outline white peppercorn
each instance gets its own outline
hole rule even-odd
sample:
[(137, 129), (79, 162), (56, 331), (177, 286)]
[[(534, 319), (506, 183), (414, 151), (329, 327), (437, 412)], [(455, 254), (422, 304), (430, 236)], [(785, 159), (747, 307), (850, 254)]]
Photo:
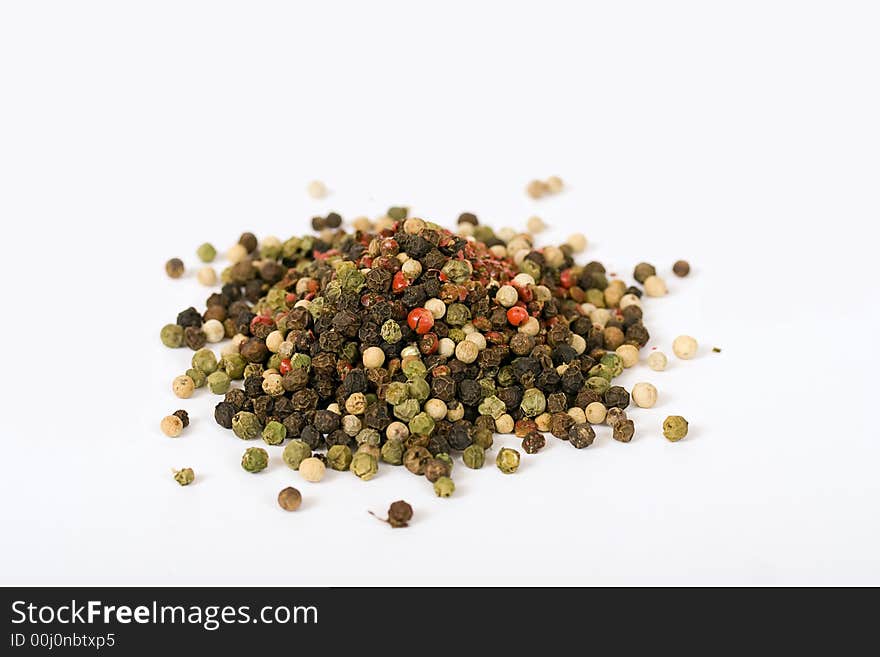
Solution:
[(535, 234), (539, 233), (545, 229), (546, 225), (540, 217), (536, 216), (531, 216), (527, 221), (526, 225), (527, 229), (530, 233)]
[(495, 294), (495, 300), (501, 305), (507, 308), (512, 307), (518, 301), (519, 297), (517, 289), (510, 285), (502, 285)]
[(175, 415), (170, 415), (163, 418), (160, 424), (160, 428), (165, 435), (172, 438), (180, 436), (184, 427), (181, 418)]
[(384, 364), (385, 358), (385, 354), (380, 347), (372, 346), (365, 349), (362, 355), (363, 364), (366, 369), (375, 369), (380, 367)]
[(586, 415), (584, 409), (575, 406), (567, 410), (567, 414), (574, 420), (576, 424), (582, 424), (587, 422)]
[(284, 335), (279, 330), (273, 330), (265, 339), (265, 343), (270, 352), (274, 353), (278, 353), (281, 345), (284, 341)]
[(485, 337), (478, 331), (474, 330), (474, 331), (467, 334), (466, 339), (467, 340), (474, 343), (478, 348), (478, 349), (482, 350), (486, 348), (487, 344)]
[(424, 304), (424, 308), (428, 310), (431, 313), (435, 320), (444, 317), (447, 309), (446, 304), (441, 299), (435, 298), (430, 298)]
[(191, 397), (195, 388), (195, 384), (192, 378), (187, 375), (181, 375), (176, 377), (172, 382), (172, 390), (177, 397), (185, 399)]
[(680, 335), (673, 342), (673, 352), (678, 358), (687, 360), (694, 358), (698, 349), (698, 344), (695, 338), (687, 335)]
[(663, 352), (655, 351), (648, 356), (647, 361), (649, 368), (655, 371), (662, 371), (666, 369), (667, 365), (667, 357)]
[(579, 233), (576, 233), (569, 236), (566, 243), (569, 245), (574, 253), (582, 253), (586, 248), (587, 244), (587, 240), (583, 234)]
[(199, 283), (205, 286), (214, 286), (217, 282), (217, 274), (215, 269), (210, 266), (206, 266), (199, 269), (197, 273), (197, 279)]
[(399, 421), (395, 421), (390, 423), (386, 429), (386, 435), (389, 440), (395, 440), (404, 441), (409, 435), (409, 431), (408, 426), (404, 423)]
[(217, 343), (223, 340), (225, 336), (225, 329), (222, 323), (216, 319), (209, 319), (202, 325), (202, 329), (205, 334), (207, 342), (212, 343)]
[(596, 401), (587, 405), (585, 411), (586, 421), (592, 424), (599, 424), (605, 421), (607, 410), (603, 403)]
[(314, 180), (308, 183), (306, 190), (309, 196), (315, 199), (319, 199), (324, 198), (327, 194), (327, 189), (325, 184), (322, 181)]
[(518, 332), (534, 337), (540, 332), (541, 328), (540, 324), (537, 318), (531, 316), (518, 327)]
[(515, 422), (511, 415), (504, 413), (495, 420), (495, 424), (496, 432), (502, 434), (508, 434), (513, 433), (515, 426)]
[(438, 353), (442, 356), (447, 358), (451, 356), (455, 353), (456, 343), (450, 338), (447, 337), (440, 340), (438, 346)]
[(316, 457), (311, 456), (302, 460), (299, 465), (299, 473), (306, 481), (315, 483), (321, 481), (325, 475), (326, 467), (323, 461)]
[(569, 341), (570, 346), (572, 347), (577, 355), (581, 355), (585, 352), (587, 344), (585, 339), (580, 335), (573, 333)]
[(645, 279), (644, 284), (645, 294), (650, 297), (658, 297), (666, 295), (668, 290), (665, 281), (660, 277), (656, 275), (652, 275)]
[(235, 264), (243, 260), (248, 254), (246, 247), (240, 244), (235, 244), (227, 251), (226, 256), (227, 260), (232, 264)]
[(639, 352), (638, 348), (630, 344), (625, 344), (618, 347), (615, 351), (621, 359), (624, 368), (630, 368), (636, 365), (639, 360)]
[(545, 182), (546, 185), (549, 192), (555, 194), (561, 192), (564, 186), (562, 179), (558, 176), (549, 176)]
[(654, 406), (657, 400), (658, 392), (655, 386), (646, 382), (639, 382), (634, 385), (631, 391), (631, 396), (634, 403), (641, 408), (650, 408)]
[(440, 420), (445, 418), (447, 413), (447, 407), (445, 402), (436, 398), (432, 398), (425, 402), (423, 410), (434, 420)]
[(476, 344), (466, 339), (456, 345), (455, 352), (456, 358), (464, 363), (469, 364), (474, 362), (479, 355), (479, 349)]
[(626, 294), (621, 297), (618, 305), (621, 311), (630, 306), (633, 305), (637, 306), (641, 309), (641, 300), (634, 294)]

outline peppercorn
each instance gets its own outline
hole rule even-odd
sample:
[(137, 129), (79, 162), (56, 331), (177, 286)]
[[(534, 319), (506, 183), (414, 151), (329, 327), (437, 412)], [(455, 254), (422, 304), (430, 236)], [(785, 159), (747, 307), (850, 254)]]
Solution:
[(684, 260), (679, 260), (674, 263), (672, 269), (675, 275), (679, 277), (685, 277), (689, 274), (690, 270), (690, 266), (688, 262)]
[(180, 470), (173, 470), (173, 475), (175, 480), (179, 485), (184, 486), (191, 484), (194, 480), (195, 476), (192, 468), (184, 468)]
[(312, 456), (302, 460), (299, 465), (298, 469), (302, 478), (309, 482), (315, 483), (321, 481), (324, 476), (326, 468), (325, 463), (319, 458)]
[(160, 424), (160, 427), (162, 431), (166, 436), (174, 438), (180, 435), (184, 427), (182, 420), (176, 415), (170, 415), (163, 418)]
[(663, 423), (663, 434), (670, 442), (676, 442), (684, 438), (688, 432), (688, 423), (686, 419), (681, 416), (668, 416)]
[(426, 460), (424, 471), (425, 477), (432, 483), (436, 482), (441, 477), (451, 475), (451, 467), (444, 461), (434, 458)]
[(604, 403), (607, 408), (614, 407), (625, 409), (629, 406), (630, 400), (630, 395), (622, 386), (610, 386), (604, 394)]
[(639, 283), (643, 284), (647, 278), (656, 274), (656, 270), (654, 266), (648, 263), (642, 262), (635, 266), (633, 277)]
[(185, 410), (181, 409), (176, 411), (172, 414), (180, 419), (182, 424), (182, 427), (185, 428), (189, 425), (189, 419), (188, 412)]
[(300, 508), (302, 501), (301, 493), (295, 488), (291, 487), (286, 487), (280, 491), (277, 498), (279, 506), (286, 511), (295, 511)]
[(391, 504), (388, 511), (387, 522), (394, 528), (406, 527), (413, 517), (413, 510), (410, 504), (401, 500)]
[(372, 479), (376, 474), (378, 470), (378, 463), (376, 458), (373, 454), (361, 451), (354, 455), (349, 467), (350, 471), (362, 480), (366, 481)]
[(241, 464), (242, 468), (249, 472), (254, 473), (261, 471), (268, 466), (268, 453), (264, 448), (251, 447), (246, 449), (242, 457)]
[(224, 371), (215, 371), (206, 378), (206, 384), (213, 394), (224, 394), (229, 390), (231, 381), (229, 375)]
[(516, 450), (504, 447), (500, 450), (496, 457), (496, 466), (505, 474), (511, 474), (516, 472), (519, 466), (520, 460), (520, 455)]
[(272, 445), (279, 445), (286, 439), (286, 429), (282, 423), (273, 420), (266, 424), (261, 434), (265, 443)]
[(682, 335), (675, 338), (673, 342), (673, 352), (678, 358), (687, 360), (694, 358), (698, 349), (698, 343), (692, 336)]
[(439, 497), (449, 497), (454, 493), (455, 487), (454, 482), (447, 476), (442, 476), (433, 483), (433, 487), (436, 495)]
[(425, 447), (412, 447), (407, 449), (403, 456), (403, 465), (412, 473), (418, 475), (423, 475), (428, 461), (432, 458), (430, 453)]
[(546, 445), (544, 435), (536, 431), (530, 431), (523, 437), (522, 444), (523, 451), (528, 454), (535, 454)]
[(632, 398), (634, 403), (641, 408), (650, 408), (654, 406), (657, 400), (658, 393), (656, 387), (649, 383), (643, 382), (634, 384), (632, 391)]
[(332, 469), (339, 471), (348, 470), (352, 462), (353, 458), (351, 449), (346, 445), (332, 445), (329, 449), (326, 455), (328, 463)]
[(657, 351), (652, 353), (648, 356), (647, 363), (650, 368), (655, 371), (662, 371), (666, 369), (667, 363), (667, 358), (664, 353)]
[(588, 422), (573, 424), (568, 428), (568, 439), (571, 445), (578, 449), (582, 449), (591, 445), (595, 438), (595, 432), (592, 426)]
[(175, 279), (179, 278), (183, 275), (185, 270), (184, 263), (178, 258), (172, 258), (166, 262), (165, 267), (166, 272), (169, 277)]
[(263, 429), (263, 425), (254, 413), (245, 411), (239, 411), (232, 417), (232, 428), (235, 435), (241, 439), (246, 440), (255, 439), (261, 435)]
[(216, 249), (208, 242), (202, 244), (197, 248), (196, 253), (198, 257), (202, 262), (209, 263), (213, 261), (217, 254)]
[(604, 422), (606, 417), (607, 411), (606, 407), (603, 403), (596, 401), (597, 402), (592, 402), (586, 406), (585, 411), (586, 421), (592, 424), (598, 424)]
[(182, 375), (175, 378), (172, 383), (172, 390), (177, 397), (184, 399), (191, 397), (195, 388), (195, 384), (192, 378), (186, 375)]
[(630, 442), (634, 434), (634, 424), (632, 420), (623, 419), (614, 424), (612, 436), (614, 440), (621, 442)]
[(177, 324), (167, 324), (160, 330), (160, 340), (166, 347), (173, 348), (178, 348), (182, 346), (184, 341), (184, 328)]

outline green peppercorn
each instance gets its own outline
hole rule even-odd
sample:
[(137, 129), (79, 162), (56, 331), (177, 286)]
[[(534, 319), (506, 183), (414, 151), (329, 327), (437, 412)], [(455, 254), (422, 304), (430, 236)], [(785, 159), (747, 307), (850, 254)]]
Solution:
[(485, 452), (483, 448), (475, 443), (465, 448), (462, 454), (462, 460), (467, 467), (473, 469), (479, 469), (483, 467), (485, 459)]
[(378, 468), (378, 462), (374, 455), (366, 452), (359, 452), (354, 455), (349, 467), (351, 472), (364, 481), (372, 479), (377, 474)]
[(244, 373), (247, 363), (240, 354), (225, 354), (222, 359), (221, 366), (224, 370), (230, 379), (239, 380), (244, 377)]
[(387, 319), (382, 325), (380, 331), (380, 335), (385, 342), (392, 344), (399, 342), (402, 338), (402, 331), (400, 325), (394, 319)]
[(249, 472), (254, 473), (261, 471), (267, 467), (269, 458), (268, 453), (264, 448), (252, 447), (245, 450), (241, 462), (242, 468)]
[(393, 406), (395, 406), (402, 403), (409, 398), (409, 388), (406, 382), (392, 382), (387, 385), (385, 389), (385, 401)]
[(623, 359), (616, 353), (608, 352), (600, 360), (600, 364), (606, 368), (607, 368), (610, 373), (612, 378), (619, 376), (623, 372), (624, 368)]
[(506, 413), (506, 406), (504, 402), (499, 399), (496, 395), (492, 394), (482, 400), (478, 407), (478, 410), (480, 414), (491, 417), (496, 420), (504, 414)]
[(176, 324), (167, 324), (160, 330), (160, 340), (166, 347), (173, 348), (178, 348), (183, 345), (184, 337), (184, 328)]
[(267, 423), (262, 432), (262, 437), (265, 442), (270, 445), (280, 445), (285, 440), (287, 431), (286, 427), (282, 423), (273, 420)]
[(381, 448), (381, 456), (384, 461), (392, 465), (402, 465), (405, 448), (402, 441), (398, 440), (387, 440)]
[(408, 422), (418, 415), (421, 409), (418, 401), (414, 399), (406, 399), (406, 400), (394, 406), (392, 410), (395, 417), (405, 422)]
[(474, 430), (473, 437), (473, 443), (485, 450), (491, 448), (494, 443), (493, 434), (493, 430), (486, 428), (479, 428)]
[(684, 438), (688, 432), (688, 422), (683, 416), (668, 416), (663, 423), (663, 434), (670, 442), (676, 442)]
[(407, 379), (411, 380), (417, 377), (424, 378), (427, 372), (427, 370), (423, 362), (417, 357), (405, 358), (402, 364), (403, 372)]
[(353, 460), (352, 450), (346, 445), (337, 445), (330, 446), (326, 456), (328, 464), (333, 469), (339, 471), (348, 470)]
[(592, 376), (586, 380), (585, 384), (587, 388), (603, 396), (610, 386), (609, 380), (600, 376)]
[(355, 440), (358, 445), (368, 445), (378, 447), (381, 442), (381, 435), (377, 430), (370, 428), (364, 428), (355, 435)]
[(216, 249), (208, 242), (202, 244), (197, 248), (196, 253), (198, 257), (202, 262), (209, 263), (215, 259), (217, 254)]
[(408, 382), (409, 393), (409, 397), (417, 400), (422, 403), (426, 401), (430, 395), (431, 388), (424, 378), (420, 377), (414, 377)]
[(225, 371), (218, 370), (208, 375), (206, 382), (212, 393), (220, 395), (225, 394), (230, 388), (230, 378)]
[(447, 476), (442, 476), (433, 483), (435, 494), (439, 497), (449, 497), (454, 493), (455, 487), (454, 482)]
[(254, 413), (246, 411), (239, 411), (232, 417), (232, 428), (235, 435), (241, 439), (246, 440), (257, 439), (261, 434), (263, 429), (263, 425)]
[[(312, 453), (309, 445), (301, 439), (292, 439), (285, 447), (282, 453), (282, 460), (292, 469), (297, 470), (303, 460), (310, 457)], [(278, 424), (271, 421), (269, 424)], [(272, 444), (280, 444), (278, 443), (269, 443)]]
[(546, 408), (546, 399), (544, 393), (540, 390), (536, 388), (530, 388), (524, 392), (520, 407), (523, 413), (529, 417), (535, 417), (543, 413)]
[(193, 382), (194, 388), (200, 388), (206, 385), (207, 381), (207, 375), (199, 369), (193, 368), (189, 368), (185, 374), (191, 378)]
[(499, 470), (505, 474), (511, 474), (516, 472), (520, 463), (520, 454), (516, 450), (508, 448), (502, 448), (497, 455), (496, 460), (496, 464)]
[(180, 470), (174, 470), (173, 474), (175, 481), (182, 486), (190, 485), (194, 480), (195, 476), (192, 468), (184, 468)]
[(215, 354), (210, 349), (204, 348), (198, 350), (193, 354), (191, 363), (193, 368), (197, 369), (207, 374), (213, 373), (218, 368), (218, 362)]
[(409, 421), (408, 427), (412, 435), (423, 436), (430, 436), (435, 427), (435, 423), (431, 416), (424, 412), (420, 412)]

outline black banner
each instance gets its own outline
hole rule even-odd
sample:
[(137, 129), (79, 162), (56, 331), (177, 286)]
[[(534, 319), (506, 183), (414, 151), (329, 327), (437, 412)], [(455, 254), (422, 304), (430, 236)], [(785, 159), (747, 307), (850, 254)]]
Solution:
[[(645, 646), (679, 649), (714, 630), (727, 648), (757, 634), (765, 637), (790, 631), (787, 641), (830, 627), (830, 613), (823, 611), (821, 624), (810, 624), (822, 608), (801, 592), (691, 589), (674, 591), (658, 589), (593, 589), (315, 588), (1, 588), (5, 634), (0, 654), (55, 653), (129, 654), (183, 648), (230, 650), (276, 647), (354, 648), (370, 652), (408, 645), (412, 649), (463, 642), (471, 649), (480, 644), (503, 650), (573, 641), (582, 648), (586, 641), (611, 640), (618, 651)], [(850, 614), (845, 623), (855, 629), (860, 623)]]

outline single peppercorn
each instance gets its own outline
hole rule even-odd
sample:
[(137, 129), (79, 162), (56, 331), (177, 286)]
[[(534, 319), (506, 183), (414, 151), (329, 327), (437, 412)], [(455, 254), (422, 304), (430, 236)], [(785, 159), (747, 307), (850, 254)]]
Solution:
[(591, 445), (595, 438), (595, 432), (592, 426), (588, 423), (583, 423), (573, 424), (568, 431), (568, 439), (570, 444), (577, 449), (582, 449)]
[(516, 472), (520, 463), (520, 454), (516, 450), (508, 448), (502, 448), (496, 456), (496, 464), (499, 470), (505, 474), (511, 474)]
[(160, 340), (166, 347), (173, 348), (178, 348), (182, 346), (184, 342), (184, 328), (177, 324), (167, 324), (160, 330)]
[(397, 528), (402, 527), (406, 527), (413, 517), (413, 510), (410, 504), (401, 500), (391, 504), (388, 511), (387, 522), (393, 527)]
[(268, 452), (262, 448), (253, 447), (246, 449), (242, 457), (241, 464), (243, 469), (251, 473), (259, 472), (265, 469), (268, 465)]
[(447, 476), (442, 476), (432, 483), (436, 495), (439, 497), (449, 497), (454, 493), (455, 485), (451, 478)]
[(172, 414), (180, 419), (182, 424), (182, 427), (185, 428), (188, 426), (190, 422), (188, 412), (185, 410), (181, 409), (176, 411)]
[(166, 274), (171, 278), (175, 279), (179, 278), (183, 275), (185, 270), (184, 263), (178, 258), (172, 258), (166, 262), (165, 267)]
[(286, 511), (295, 511), (300, 508), (302, 501), (301, 493), (296, 488), (290, 487), (286, 487), (280, 491), (277, 498), (279, 506)]
[(621, 442), (630, 442), (634, 434), (635, 429), (633, 421), (628, 419), (623, 419), (614, 424), (612, 436), (614, 440)]
[(332, 445), (329, 449), (326, 455), (328, 463), (332, 469), (339, 471), (348, 470), (353, 460), (353, 455), (351, 449), (346, 445)]
[(545, 446), (546, 442), (543, 434), (536, 431), (530, 431), (523, 437), (522, 444), (523, 451), (528, 454), (536, 454)]
[(485, 460), (485, 450), (480, 446), (476, 444), (472, 444), (465, 449), (462, 454), (462, 460), (467, 467), (473, 469), (479, 469), (483, 467)]
[(679, 260), (674, 263), (672, 269), (675, 275), (679, 277), (685, 277), (689, 274), (690, 270), (690, 266), (688, 262), (684, 260)]
[(192, 468), (184, 468), (180, 470), (173, 470), (173, 477), (178, 484), (182, 486), (186, 486), (192, 483), (195, 478), (194, 472)]
[(361, 451), (359, 451), (353, 457), (349, 467), (350, 471), (362, 480), (366, 481), (371, 479), (377, 474), (378, 468), (378, 463), (376, 458), (373, 454)]
[(326, 467), (324, 461), (317, 457), (312, 456), (302, 460), (298, 469), (302, 478), (309, 482), (315, 483), (321, 481), (325, 475)]
[(676, 442), (684, 438), (688, 432), (688, 422), (683, 416), (669, 416), (664, 420), (662, 429), (664, 435), (670, 442)]
[(170, 415), (163, 418), (160, 424), (160, 428), (165, 435), (172, 438), (180, 436), (181, 433), (184, 427), (182, 420), (176, 415)]

